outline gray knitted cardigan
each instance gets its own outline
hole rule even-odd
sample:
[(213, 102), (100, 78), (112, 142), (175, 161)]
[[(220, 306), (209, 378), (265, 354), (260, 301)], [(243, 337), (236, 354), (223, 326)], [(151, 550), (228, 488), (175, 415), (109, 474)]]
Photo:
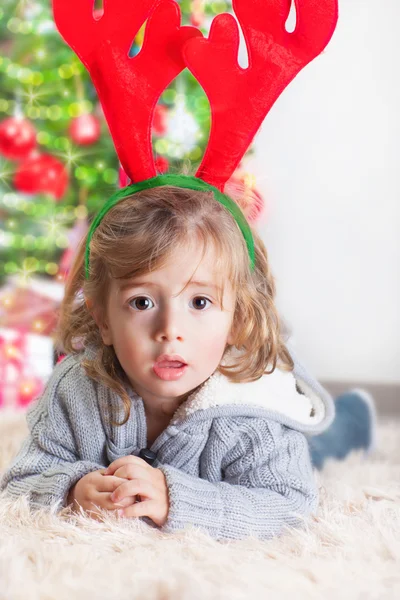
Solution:
[[(285, 526), (302, 526), (309, 514), (317, 510), (318, 492), (309, 452), (307, 436), (323, 432), (334, 418), (334, 404), (330, 396), (304, 369), (293, 354), (296, 369), (292, 372), (276, 370), (254, 382), (235, 384), (219, 373), (214, 374), (178, 408), (170, 423), (150, 448), (158, 456), (153, 466), (162, 470), (166, 478), (170, 502), (168, 519), (161, 530), (168, 533), (191, 525), (203, 529), (216, 539), (236, 539), (251, 536), (267, 539), (282, 533)], [(67, 356), (55, 368), (42, 395), (28, 408), (27, 419), (30, 433), (13, 462), (0, 481), (0, 490), (15, 497), (27, 493), (31, 507), (51, 506), (57, 511), (65, 506), (69, 489), (87, 473), (104, 468), (119, 457), (134, 455), (147, 446), (146, 418), (142, 399), (127, 387), (131, 401), (131, 414), (126, 424), (120, 427), (110, 425), (107, 415), (114, 406), (114, 415), (120, 422), (123, 414), (121, 398), (112, 390), (88, 377), (81, 363), (82, 357), (90, 357), (94, 351), (88, 348), (81, 354)], [(145, 516), (145, 521), (154, 526)]]

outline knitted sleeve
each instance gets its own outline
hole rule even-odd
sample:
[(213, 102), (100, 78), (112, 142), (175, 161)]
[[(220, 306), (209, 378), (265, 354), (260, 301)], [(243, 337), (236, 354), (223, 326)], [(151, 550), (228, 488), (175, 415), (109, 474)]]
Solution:
[(308, 445), (304, 434), (277, 423), (260, 419), (251, 419), (251, 423), (233, 448), (227, 452), (222, 465), (222, 481), (214, 483), (204, 479), (195, 477), (169, 465), (158, 467), (164, 472), (169, 490), (170, 506), (168, 518), (162, 530), (166, 532), (182, 529), (189, 525), (205, 529), (214, 539), (237, 539), (253, 536), (262, 539), (268, 539), (281, 534), (286, 526), (297, 527), (304, 523), (304, 517), (316, 510), (318, 503), (318, 493), (310, 458)]
[(100, 469), (105, 466), (86, 460), (79, 460), (73, 427), (68, 412), (67, 397), (71, 390), (69, 379), (70, 373), (65, 374), (65, 367), (60, 364), (53, 372), (41, 397), (29, 407), (26, 415), (29, 433), (18, 454), (0, 481), (0, 492), (4, 491), (11, 496), (29, 495), (30, 506), (49, 506), (55, 504), (60, 508), (65, 505), (69, 490), (78, 480), (88, 473)]

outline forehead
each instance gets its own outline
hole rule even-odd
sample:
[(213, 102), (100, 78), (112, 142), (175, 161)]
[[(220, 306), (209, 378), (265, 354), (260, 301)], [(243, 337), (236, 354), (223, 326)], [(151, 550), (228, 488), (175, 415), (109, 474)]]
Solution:
[(152, 283), (170, 289), (178, 287), (182, 288), (188, 284), (189, 280), (196, 282), (204, 287), (208, 286), (225, 287), (228, 283), (227, 278), (222, 276), (221, 269), (217, 267), (218, 261), (217, 251), (211, 243), (204, 248), (202, 244), (186, 243), (178, 247), (169, 255), (164, 264), (157, 269), (137, 276), (129, 279), (125, 279), (116, 281), (116, 286), (119, 291), (123, 291), (131, 286), (136, 280), (145, 283)]

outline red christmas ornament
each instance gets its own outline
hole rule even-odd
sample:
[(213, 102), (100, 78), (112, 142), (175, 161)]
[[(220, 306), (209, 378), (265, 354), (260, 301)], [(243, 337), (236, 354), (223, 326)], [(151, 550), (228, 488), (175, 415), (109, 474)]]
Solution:
[(246, 217), (250, 223), (254, 223), (258, 221), (261, 217), (265, 209), (265, 203), (263, 198), (257, 189), (252, 189), (252, 196), (247, 209)]
[(96, 143), (100, 137), (101, 133), (101, 128), (99, 120), (93, 114), (85, 114), (72, 119), (69, 129), (69, 135), (74, 142), (79, 145), (90, 145)]
[(204, 14), (198, 13), (192, 13), (190, 17), (190, 21), (191, 25), (196, 26), (194, 27), (199, 27), (203, 24), (204, 20)]
[(18, 117), (11, 117), (4, 120), (0, 123), (0, 153), (6, 158), (10, 160), (21, 160), (27, 157), (36, 146), (36, 131), (32, 124), (29, 120)]
[(164, 157), (160, 156), (155, 159), (155, 166), (157, 173), (161, 173), (162, 174), (168, 172), (169, 164), (168, 160)]
[(68, 185), (68, 174), (64, 164), (54, 157), (48, 154), (36, 155), (26, 160), (19, 165), (14, 176), (14, 186), (20, 192), (29, 194), (46, 193), (53, 195), (55, 199), (59, 200), (63, 197)]
[(155, 108), (154, 116), (153, 121), (153, 131), (158, 135), (162, 135), (165, 133), (167, 126), (167, 121), (168, 109), (163, 105), (157, 104)]
[(240, 175), (235, 175), (225, 184), (224, 192), (234, 200), (240, 207), (246, 218), (250, 223), (254, 223), (259, 220), (265, 209), (265, 203), (263, 198), (256, 188), (247, 184), (244, 176)]
[(191, 4), (191, 8), (192, 12), (190, 17), (190, 21), (193, 26), (199, 27), (203, 24), (205, 16), (204, 0), (193, 0)]

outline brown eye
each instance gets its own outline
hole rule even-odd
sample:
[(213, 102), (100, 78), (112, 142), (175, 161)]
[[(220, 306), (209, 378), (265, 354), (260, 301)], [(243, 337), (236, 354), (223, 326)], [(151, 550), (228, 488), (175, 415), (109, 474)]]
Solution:
[(207, 298), (200, 296), (194, 298), (191, 302), (193, 303), (193, 308), (197, 309), (198, 310), (204, 310), (204, 308), (207, 308), (208, 304), (212, 304), (212, 302)]
[(135, 310), (141, 311), (145, 311), (150, 308), (154, 306), (153, 302), (148, 297), (140, 296), (142, 297), (137, 297), (131, 300), (129, 303)]

